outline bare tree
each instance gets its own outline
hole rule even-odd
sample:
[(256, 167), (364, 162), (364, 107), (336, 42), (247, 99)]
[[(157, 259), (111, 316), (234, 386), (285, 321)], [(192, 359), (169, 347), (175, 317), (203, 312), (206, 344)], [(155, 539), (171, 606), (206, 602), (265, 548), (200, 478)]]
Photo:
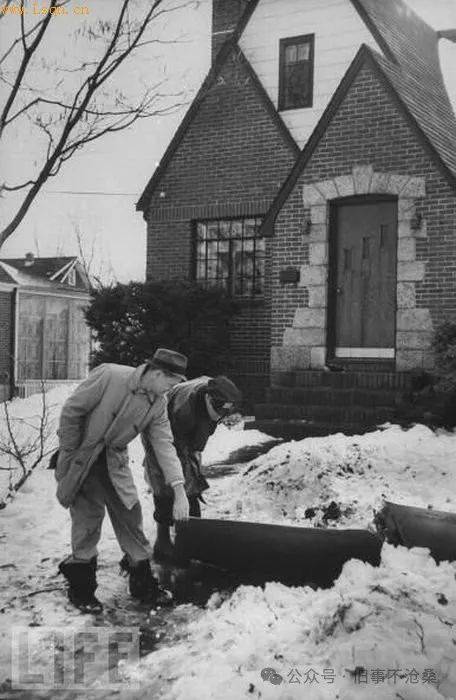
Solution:
[[(107, 17), (80, 20), (72, 35), (70, 58), (66, 46), (58, 43), (63, 21), (59, 14), (71, 14), (70, 0), (49, 0), (46, 14), (37, 18), (33, 13), (28, 0), (22, 0), (9, 8), (19, 10), (14, 15), (8, 12), (10, 2), (3, 3), (0, 26), (7, 24), (9, 44), (0, 56), (0, 80), (3, 98), (0, 107), (0, 145), (10, 135), (17, 137), (31, 130), (38, 130), (43, 150), (41, 158), (19, 182), (6, 181), (0, 184), (0, 196), (18, 192), (22, 198), (0, 233), (0, 248), (23, 220), (40, 190), (49, 178), (56, 176), (64, 163), (83, 147), (109, 134), (126, 129), (141, 119), (171, 112), (183, 104), (182, 94), (166, 95), (163, 91), (166, 78), (161, 78), (149, 85), (142, 81), (139, 98), (129, 93), (129, 83), (136, 75), (125, 72), (139, 52), (149, 45), (173, 43), (163, 38), (166, 16), (187, 7), (199, 5), (197, 0), (123, 0), (103, 6)], [(17, 35), (11, 40), (11, 26), (17, 26)], [(47, 75), (49, 85), (43, 85), (43, 77)], [(58, 54), (52, 59), (52, 52)]]
[(50, 438), (54, 428), (51, 424), (49, 407), (47, 402), (45, 382), (41, 380), (40, 401), (40, 411), (35, 415), (27, 417), (15, 416), (12, 412), (8, 401), (2, 402), (2, 429), (0, 433), (0, 471), (8, 472), (9, 482), (6, 493), (0, 500), (0, 509), (5, 507), (6, 503), (19, 489), (34, 469), (55, 449), (50, 444)]
[(100, 242), (96, 235), (88, 241), (82, 230), (78, 222), (73, 221), (73, 228), (77, 246), (78, 258), (80, 262), (91, 289), (101, 289), (108, 284), (116, 282), (115, 275), (110, 261), (101, 255), (100, 250)]

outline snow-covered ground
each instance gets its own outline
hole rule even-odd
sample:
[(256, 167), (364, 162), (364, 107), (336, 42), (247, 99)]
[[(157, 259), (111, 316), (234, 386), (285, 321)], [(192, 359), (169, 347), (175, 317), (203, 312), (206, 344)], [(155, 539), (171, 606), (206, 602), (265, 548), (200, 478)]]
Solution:
[[(410, 550), (384, 545), (380, 568), (350, 560), (332, 589), (321, 590), (270, 583), (263, 588), (241, 585), (230, 598), (216, 593), (203, 610), (192, 605), (180, 606), (183, 631), (171, 645), (165, 638), (157, 650), (123, 669), (126, 677), (140, 683), (140, 691), (123, 690), (115, 697), (215, 700), (246, 698), (340, 698), (405, 698), (413, 700), (456, 697), (456, 564), (435, 564), (426, 549)], [(207, 497), (206, 516), (310, 526), (349, 527), (372, 527), (373, 514), (384, 499), (456, 512), (455, 466), (456, 434), (441, 432), (436, 434), (421, 425), (405, 431), (394, 425), (363, 436), (335, 435), (279, 445), (244, 467), (241, 472), (213, 480)], [(38, 467), (9, 506), (0, 512), (0, 543), (2, 555), (0, 570), (1, 629), (0, 646), (0, 694), (8, 689), (9, 667), (11, 629), (18, 625), (90, 627), (95, 621), (72, 610), (66, 601), (61, 580), (55, 576), (57, 562), (68, 552), (69, 515), (56, 503), (53, 473)], [(137, 619), (125, 608), (126, 583), (114, 573), (120, 552), (107, 520), (100, 551), (99, 596), (110, 608), (123, 607), (125, 624), (133, 626)], [(221, 426), (213, 436), (203, 457), (206, 464), (225, 461), (237, 449), (266, 441), (268, 437), (252, 431), (229, 431)], [(143, 506), (146, 533), (153, 537), (152, 507), (142, 479), (140, 442), (134, 442), (129, 453)]]
[[(384, 545), (379, 569), (357, 561), (348, 562), (333, 589), (315, 591), (306, 587), (291, 588), (272, 582), (263, 588), (241, 586), (228, 601), (215, 594), (205, 614), (188, 626), (189, 639), (170, 649), (164, 648), (142, 660), (135, 674), (146, 687), (151, 682), (157, 697), (182, 699), (259, 697), (266, 698), (341, 698), (405, 698), (412, 700), (456, 697), (456, 564), (443, 563), (437, 566), (426, 550)], [(401, 503), (456, 512), (455, 434), (441, 432), (436, 434), (421, 425), (405, 431), (394, 425), (363, 436), (335, 435), (282, 444), (250, 463), (240, 475), (232, 476), (217, 495), (216, 514), (245, 520), (300, 525), (363, 527), (372, 528), (373, 515), (385, 499)], [(278, 686), (261, 678), (260, 671), (272, 667), (283, 680)]]

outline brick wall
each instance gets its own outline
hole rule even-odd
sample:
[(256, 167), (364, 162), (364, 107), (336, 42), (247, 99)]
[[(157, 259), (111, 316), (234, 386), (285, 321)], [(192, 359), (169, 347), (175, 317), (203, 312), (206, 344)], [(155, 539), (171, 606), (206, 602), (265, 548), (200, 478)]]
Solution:
[(426, 196), (416, 198), (413, 203), (417, 212), (422, 214), (424, 231), (416, 239), (416, 260), (425, 262), (423, 278), (415, 283), (415, 308), (429, 310), (433, 328), (444, 318), (456, 319), (456, 200), (454, 191), (391, 94), (370, 66), (366, 64), (356, 77), (338, 110), (318, 144), (305, 169), (283, 207), (276, 221), (273, 258), (272, 298), (272, 345), (277, 348), (282, 345), (284, 329), (289, 326), (297, 307), (308, 307), (308, 289), (301, 287), (293, 289), (281, 288), (278, 277), (279, 270), (291, 262), (295, 265), (305, 265), (310, 237), (305, 224), (309, 217), (309, 210), (303, 206), (303, 186), (310, 184), (352, 174), (353, 166), (372, 166), (374, 172), (400, 174), (425, 179)]
[(0, 402), (9, 396), (10, 386), (9, 379), (11, 368), (11, 359), (13, 323), (12, 310), (12, 293), (7, 291), (0, 290)]
[(295, 160), (296, 151), (284, 137), (259, 95), (256, 87), (241, 58), (235, 52), (227, 60), (219, 75), (215, 79), (165, 172), (151, 199), (148, 219), (157, 221), (174, 220), (186, 220), (202, 217), (233, 216), (265, 212)]
[[(192, 273), (192, 238), (193, 222), (199, 220), (264, 215), (296, 158), (296, 149), (284, 137), (260, 96), (258, 90), (242, 61), (235, 55), (228, 60), (213, 84), (168, 166), (152, 197), (146, 216), (148, 224), (147, 259), (147, 279), (189, 278)], [(233, 325), (232, 344), (239, 372), (245, 377), (264, 377), (269, 362), (270, 332), (270, 293), (267, 289), (264, 301), (244, 304), (241, 312)], [(267, 266), (271, 265), (269, 244)]]
[(192, 254), (192, 222), (188, 220), (172, 220), (162, 221), (164, 222), (149, 221), (147, 229), (147, 252), (146, 275), (148, 280), (159, 280), (179, 278), (184, 279), (188, 278), (191, 266)]

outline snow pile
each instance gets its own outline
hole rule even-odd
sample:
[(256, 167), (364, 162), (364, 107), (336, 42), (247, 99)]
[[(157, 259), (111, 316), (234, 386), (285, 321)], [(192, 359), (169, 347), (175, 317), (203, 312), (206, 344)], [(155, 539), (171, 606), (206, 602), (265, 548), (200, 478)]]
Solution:
[[(45, 439), (45, 452), (48, 456), (57, 446), (57, 435), (58, 419), (62, 405), (78, 385), (74, 384), (54, 388), (45, 394), (45, 415), (43, 411), (43, 394), (34, 394), (26, 399), (16, 398), (7, 403), (7, 409), (12, 432), (16, 443), (19, 449), (24, 455), (26, 471), (30, 469), (39, 454), (39, 439), (41, 423), (44, 414), (46, 418), (42, 428)], [(0, 502), (4, 499), (8, 492), (18, 481), (23, 475), (23, 471), (19, 463), (12, 456), (5, 454), (0, 446)], [(8, 431), (7, 416), (3, 405), (0, 417), (0, 445), (11, 447), (11, 439)]]
[(243, 448), (255, 445), (259, 445), (273, 441), (275, 439), (257, 430), (244, 431), (242, 422), (231, 428), (229, 428), (220, 423), (215, 432), (209, 439), (202, 456), (204, 465), (210, 465), (224, 462), (229, 458), (231, 454)]
[(246, 520), (283, 522), (309, 526), (367, 527), (372, 523), (374, 511), (380, 509), (384, 499), (425, 508), (430, 505), (436, 509), (456, 512), (456, 498), (454, 456), (456, 452), (456, 434), (442, 431), (436, 434), (423, 425), (417, 425), (407, 431), (395, 426), (358, 436), (334, 435), (281, 444), (252, 462), (231, 486), (226, 512), (239, 513), (238, 503), (242, 500), (242, 519)]
[[(189, 700), (220, 698), (262, 697), (267, 699), (312, 697), (312, 700), (339, 697), (344, 699), (363, 698), (375, 692), (374, 698), (402, 697), (415, 700), (456, 696), (456, 648), (452, 627), (456, 622), (455, 564), (444, 563), (437, 566), (424, 549), (407, 550), (384, 545), (381, 565), (378, 569), (354, 560), (349, 561), (332, 589), (314, 591), (309, 588), (289, 588), (277, 583), (269, 583), (262, 589), (255, 587), (239, 587), (230, 599), (220, 602), (220, 595), (213, 596), (203, 617), (188, 626), (188, 639), (174, 648), (165, 648), (147, 657), (131, 674), (155, 697)], [(261, 671), (266, 668), (274, 669), (282, 678), (281, 688), (262, 679)]]
[[(227, 600), (216, 593), (197, 623), (189, 624), (187, 642), (152, 654), (130, 673), (154, 696), (172, 700), (252, 697), (273, 698), (300, 698), (307, 693), (314, 700), (337, 697), (346, 700), (372, 695), (376, 698), (400, 697), (415, 700), (456, 697), (456, 638), (452, 629), (456, 621), (456, 564), (443, 563), (437, 566), (427, 550), (384, 545), (379, 569), (355, 560), (349, 561), (332, 589), (315, 591), (307, 587), (289, 588), (277, 583), (268, 583), (264, 589), (242, 586)], [(416, 506), (455, 510), (454, 465), (456, 435), (418, 425), (408, 431), (396, 426), (361, 436), (333, 435), (280, 445), (248, 465), (243, 474), (212, 483), (206, 516), (289, 524), (372, 528), (373, 512), (381, 507), (383, 498)], [(261, 669), (273, 669), (282, 678), (281, 687), (262, 679)]]

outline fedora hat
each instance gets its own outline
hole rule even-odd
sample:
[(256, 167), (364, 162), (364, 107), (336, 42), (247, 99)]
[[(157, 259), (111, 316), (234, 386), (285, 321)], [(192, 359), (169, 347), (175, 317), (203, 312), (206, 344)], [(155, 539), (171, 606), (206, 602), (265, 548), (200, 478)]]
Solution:
[(152, 357), (146, 360), (146, 362), (151, 368), (162, 370), (177, 377), (182, 381), (186, 381), (185, 373), (187, 369), (188, 360), (186, 356), (175, 351), (165, 348), (158, 348)]
[(232, 405), (239, 406), (242, 401), (242, 394), (235, 384), (225, 376), (221, 375), (210, 379), (207, 386), (207, 392), (213, 401), (220, 406), (226, 403), (234, 404)]

